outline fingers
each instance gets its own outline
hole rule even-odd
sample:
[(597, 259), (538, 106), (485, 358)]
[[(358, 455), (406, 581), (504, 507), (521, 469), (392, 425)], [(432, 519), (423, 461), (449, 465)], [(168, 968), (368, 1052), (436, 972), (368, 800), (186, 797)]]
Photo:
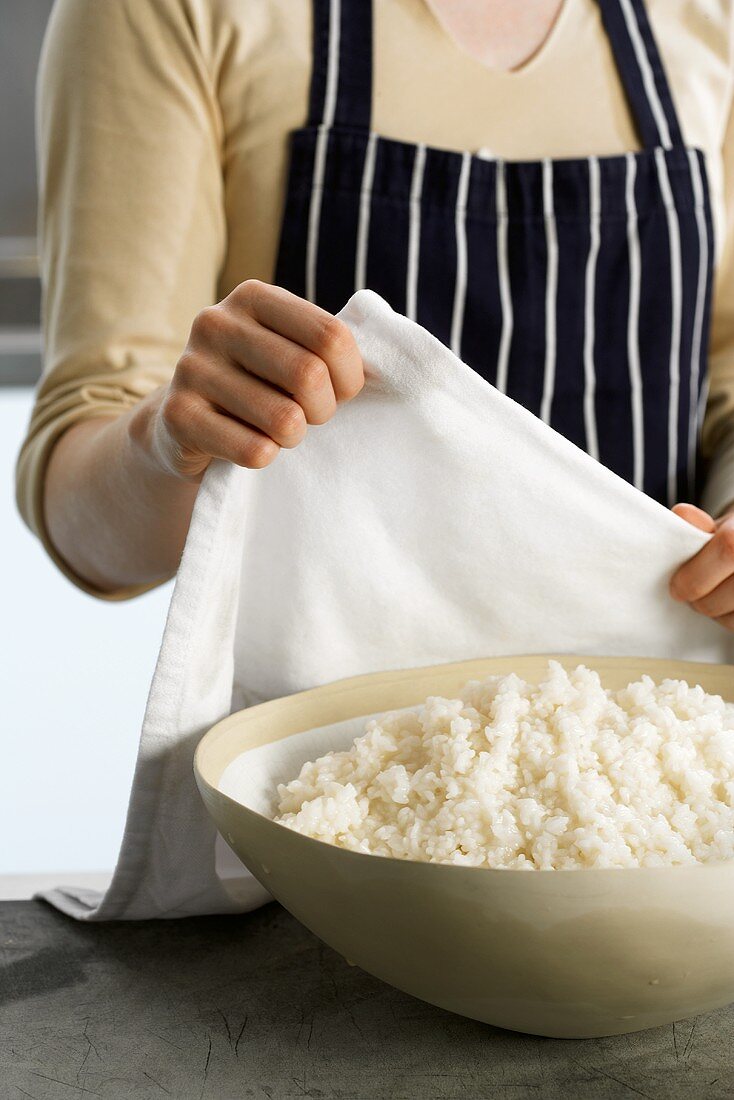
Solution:
[[(357, 395), (364, 383), (363, 364), (354, 338), (349, 328), (338, 318), (317, 306), (280, 287), (268, 285), (255, 280), (248, 280), (233, 291), (229, 298), (242, 315), (248, 315), (263, 328), (279, 335), (313, 354), (327, 367), (336, 401), (347, 401)], [(318, 368), (313, 365), (305, 370), (318, 374)]]
[(691, 602), (691, 606), (700, 613), (710, 617), (719, 619), (730, 615), (734, 616), (734, 575), (728, 578), (704, 596)]
[(162, 411), (162, 416), (174, 453), (171, 458), (171, 466), (185, 473), (188, 462), (203, 454), (211, 458), (220, 458), (248, 468), (259, 469), (269, 465), (280, 451), (279, 445), (270, 437), (250, 425), (243, 424), (229, 416), (217, 411), (201, 399), (189, 400), (184, 396), (174, 395), (168, 399)]
[(215, 409), (261, 431), (281, 447), (290, 448), (297, 446), (303, 439), (307, 430), (307, 418), (301, 405), (286, 394), (228, 362), (220, 360), (212, 362), (199, 360), (189, 368), (184, 364), (184, 382), (188, 368), (197, 372), (197, 393), (211, 404)]
[(709, 514), (696, 506), (688, 503), (680, 503), (673, 506), (672, 511), (680, 517), (696, 527), (708, 533), (713, 533), (716, 528), (716, 522)]
[(695, 610), (715, 618), (731, 628), (729, 620), (734, 613), (734, 516), (729, 516), (717, 524), (712, 538), (695, 556), (678, 569), (671, 581), (670, 590), (673, 598), (689, 603)]
[(362, 360), (351, 332), (338, 318), (281, 288), (250, 280), (237, 287), (222, 303), (203, 309), (194, 320), (189, 340), (161, 406), (156, 455), (161, 462), (183, 476), (200, 476), (210, 457), (222, 458), (257, 469), (270, 463), (281, 447), (296, 447), (304, 438), (308, 424), (323, 424), (334, 415), (338, 402), (354, 398), (364, 383)]
[(244, 317), (229, 333), (223, 346), (241, 377), (243, 370), (287, 394), (301, 407), (307, 423), (312, 425), (325, 424), (334, 414), (337, 407), (337, 397), (329, 368), (321, 358), (311, 351), (259, 325), (250, 318)]

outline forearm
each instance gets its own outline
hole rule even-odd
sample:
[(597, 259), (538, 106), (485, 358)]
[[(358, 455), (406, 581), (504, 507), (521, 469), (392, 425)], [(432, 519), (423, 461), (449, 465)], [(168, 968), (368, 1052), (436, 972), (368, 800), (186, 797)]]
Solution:
[(165, 580), (176, 571), (185, 541), (199, 483), (165, 472), (152, 452), (152, 421), (162, 393), (157, 391), (115, 419), (86, 419), (67, 430), (53, 449), (46, 474), (44, 503), (46, 526), (54, 546), (75, 573), (102, 592)]

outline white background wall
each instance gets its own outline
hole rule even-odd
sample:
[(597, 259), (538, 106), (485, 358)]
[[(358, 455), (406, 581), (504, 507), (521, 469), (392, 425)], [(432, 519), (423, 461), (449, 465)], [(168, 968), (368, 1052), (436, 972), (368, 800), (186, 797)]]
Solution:
[(20, 521), (14, 503), (13, 465), (31, 408), (31, 390), (0, 388), (0, 876), (59, 871), (68, 883), (72, 872), (103, 871), (113, 868), (122, 831), (142, 716), (170, 596), (170, 585), (128, 602), (113, 604), (97, 601), (76, 589), (61, 575)]

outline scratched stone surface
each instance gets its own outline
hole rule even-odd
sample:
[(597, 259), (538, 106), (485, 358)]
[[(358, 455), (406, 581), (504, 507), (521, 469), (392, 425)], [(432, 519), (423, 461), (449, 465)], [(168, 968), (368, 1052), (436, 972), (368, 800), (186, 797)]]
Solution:
[(76, 923), (39, 902), (0, 902), (0, 1098), (43, 1100), (162, 1100), (239, 1100), (244, 1097), (406, 1100), (491, 1099), (596, 1100), (641, 1096), (659, 1100), (728, 1100), (734, 1093), (734, 1008), (634, 1035), (592, 1040), (552, 1040), (514, 1034), (456, 1016), (402, 994), (342, 960), (275, 904), (245, 916), (92, 925)]

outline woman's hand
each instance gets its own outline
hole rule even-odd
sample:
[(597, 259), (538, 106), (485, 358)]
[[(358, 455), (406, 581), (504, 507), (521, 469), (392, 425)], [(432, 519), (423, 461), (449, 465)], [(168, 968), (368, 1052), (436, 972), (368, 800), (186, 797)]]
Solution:
[(46, 475), (44, 504), (48, 533), (60, 559), (97, 593), (134, 588), (170, 577), (178, 566), (202, 475), (214, 456), (254, 469), (268, 465), (282, 447), (297, 446), (310, 424), (322, 424), (332, 416), (338, 403), (357, 395), (364, 382), (362, 362), (350, 330), (336, 317), (280, 288), (249, 280), (238, 287), (220, 304), (203, 310), (195, 319), (188, 344), (170, 381), (116, 417), (103, 416), (77, 422), (65, 431), (52, 450)]
[(670, 586), (671, 595), (677, 600), (688, 603), (694, 610), (715, 620), (728, 629), (734, 631), (734, 510), (717, 520), (693, 505), (681, 503), (674, 506), (673, 511), (682, 518), (702, 530), (713, 534), (712, 539), (693, 557), (678, 569), (672, 578)]
[(339, 403), (352, 399), (364, 385), (363, 363), (349, 328), (335, 316), (281, 288), (250, 279), (240, 285), (220, 304), (203, 309), (193, 323), (188, 344), (179, 360), (170, 385), (141, 405), (139, 417), (131, 423), (131, 435), (161, 470), (187, 480), (198, 481), (214, 456), (249, 468), (262, 468), (273, 462), (281, 447), (294, 448), (304, 439), (308, 425), (322, 425), (332, 417)]

